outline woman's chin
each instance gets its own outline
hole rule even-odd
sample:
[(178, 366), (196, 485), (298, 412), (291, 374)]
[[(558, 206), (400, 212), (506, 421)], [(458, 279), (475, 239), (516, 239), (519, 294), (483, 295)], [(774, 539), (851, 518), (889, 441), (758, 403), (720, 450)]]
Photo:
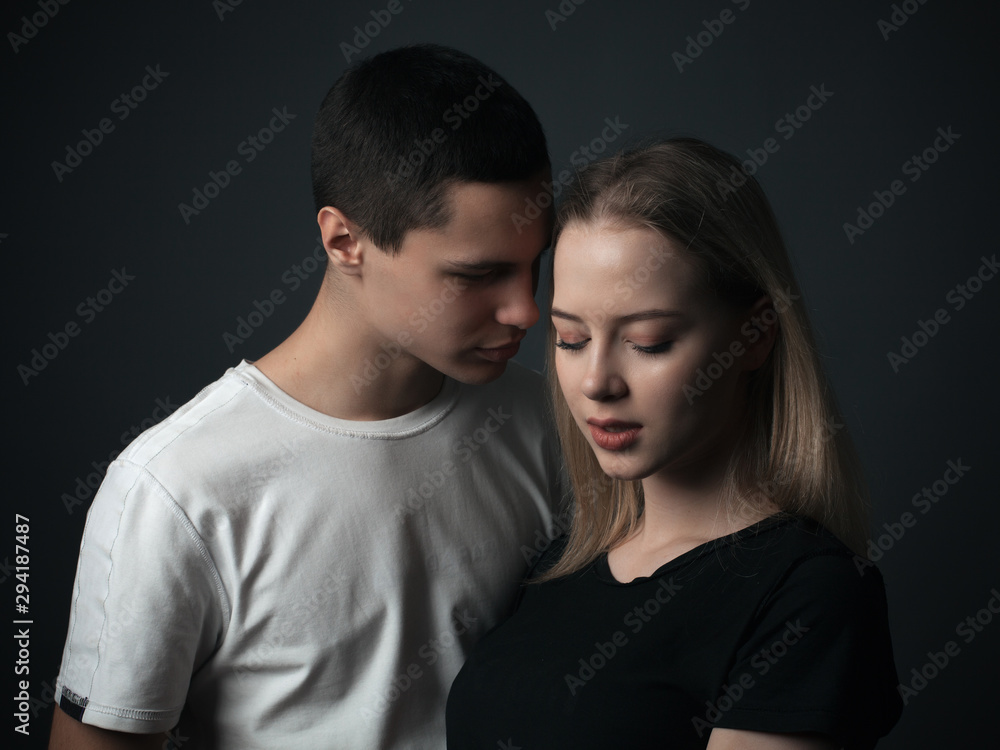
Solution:
[(648, 476), (650, 472), (644, 471), (635, 465), (630, 465), (629, 461), (618, 458), (601, 460), (599, 457), (598, 461), (603, 471), (609, 478), (624, 481), (638, 481)]

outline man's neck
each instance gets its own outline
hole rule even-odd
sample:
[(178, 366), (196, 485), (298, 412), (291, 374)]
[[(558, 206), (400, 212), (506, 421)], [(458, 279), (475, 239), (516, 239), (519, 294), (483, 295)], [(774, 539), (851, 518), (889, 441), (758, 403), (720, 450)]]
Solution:
[(253, 364), (283, 391), (298, 401), (315, 410), (333, 417), (354, 421), (371, 421), (388, 419), (409, 413), (431, 401), (440, 392), (445, 376), (422, 362), (406, 355), (394, 358), (384, 370), (375, 366), (383, 342), (367, 327), (352, 319), (348, 311), (340, 310), (322, 290), (309, 314), (296, 331), (277, 347)]

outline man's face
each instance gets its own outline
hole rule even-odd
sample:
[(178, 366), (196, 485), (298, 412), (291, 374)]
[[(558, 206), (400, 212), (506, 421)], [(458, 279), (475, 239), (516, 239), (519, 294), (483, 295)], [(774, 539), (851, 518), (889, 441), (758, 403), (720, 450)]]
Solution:
[(529, 222), (511, 220), (524, 211), (526, 199), (535, 202), (542, 191), (541, 180), (522, 183), (459, 183), (448, 188), (452, 219), (441, 229), (415, 229), (406, 234), (399, 254), (392, 256), (370, 247), (364, 259), (362, 303), (365, 307), (365, 318), (387, 345), (400, 344), (403, 356), (410, 356), (463, 383), (486, 383), (500, 376), (518, 349), (518, 342), (541, 315), (534, 299), (540, 256), (550, 239), (551, 217), (546, 213)]

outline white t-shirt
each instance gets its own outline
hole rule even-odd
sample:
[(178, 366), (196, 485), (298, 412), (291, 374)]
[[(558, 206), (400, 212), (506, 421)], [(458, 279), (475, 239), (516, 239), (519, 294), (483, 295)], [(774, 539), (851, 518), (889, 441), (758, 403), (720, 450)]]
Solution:
[(174, 739), (186, 749), (309, 748), (444, 748), (444, 706), (449, 687), (474, 642), (508, 612), (527, 564), (523, 548), (550, 534), (562, 487), (555, 435), (549, 426), (541, 377), (511, 362), (501, 379), (484, 386), (465, 386), (447, 378), (437, 398), (412, 413), (384, 421), (354, 422), (328, 417), (292, 399), (245, 361), (131, 444), (111, 466), (88, 514), (72, 598), (69, 630), (56, 690), (62, 708), (85, 723), (120, 731), (146, 733), (178, 728)]

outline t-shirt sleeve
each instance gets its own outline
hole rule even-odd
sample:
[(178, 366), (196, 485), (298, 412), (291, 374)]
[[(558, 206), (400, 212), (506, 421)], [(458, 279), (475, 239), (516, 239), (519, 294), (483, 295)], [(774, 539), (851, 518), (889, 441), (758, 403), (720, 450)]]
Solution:
[(217, 647), (226, 617), (225, 593), (208, 551), (189, 520), (168, 493), (142, 467), (123, 461), (113, 463), (88, 513), (71, 601), (70, 620), (56, 692), (62, 709), (77, 720), (103, 728), (134, 733), (152, 733), (171, 729), (178, 721), (192, 675)]
[(738, 729), (786, 733), (817, 732), (837, 739), (847, 748), (869, 748), (895, 724), (903, 708), (896, 688), (898, 681), (893, 658), (884, 586), (880, 573), (871, 565), (861, 573), (846, 554), (824, 553), (806, 559), (795, 566), (767, 597), (738, 653), (716, 705), (725, 709), (714, 726)]

